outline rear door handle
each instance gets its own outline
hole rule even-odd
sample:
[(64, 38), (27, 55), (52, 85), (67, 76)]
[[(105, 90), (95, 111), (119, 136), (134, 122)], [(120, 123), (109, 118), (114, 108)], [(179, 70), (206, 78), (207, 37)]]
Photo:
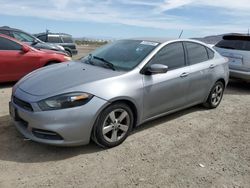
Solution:
[(213, 64), (212, 64), (208, 67), (212, 69), (217, 65)]
[(183, 73), (179, 76), (183, 78), (188, 76), (190, 74), (186, 72)]

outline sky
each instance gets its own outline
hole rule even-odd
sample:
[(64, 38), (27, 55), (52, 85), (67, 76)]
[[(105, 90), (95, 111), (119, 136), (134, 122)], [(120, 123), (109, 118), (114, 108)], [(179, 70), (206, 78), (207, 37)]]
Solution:
[(199, 37), (217, 34), (236, 32), (246, 33), (250, 27), (250, 4), (249, 0), (10, 0), (0, 0), (0, 27), (5, 25), (18, 28), (30, 33), (35, 33), (44, 32), (47, 28), (52, 32), (61, 32), (68, 33), (76, 37), (118, 38), (143, 37), (178, 37), (181, 31), (184, 30), (182, 38)]

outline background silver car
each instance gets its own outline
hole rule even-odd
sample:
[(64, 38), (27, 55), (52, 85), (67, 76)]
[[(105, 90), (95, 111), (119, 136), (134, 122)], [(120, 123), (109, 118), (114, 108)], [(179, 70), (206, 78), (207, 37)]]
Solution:
[(248, 35), (225, 35), (222, 40), (215, 45), (214, 49), (218, 51), (221, 55), (227, 57), (229, 60), (230, 77), (235, 78), (244, 79), (242, 80), (250, 81), (250, 36)]
[(215, 51), (204, 44), (193, 40), (170, 40), (148, 39), (131, 39), (129, 40), (121, 40), (104, 46), (78, 61), (46, 67), (33, 72), (22, 79), (14, 87), (10, 107), (10, 113), (18, 130), (26, 137), (38, 142), (56, 145), (64, 145), (68, 146), (86, 144), (92, 139), (99, 145), (103, 147), (112, 147), (116, 146), (124, 141), (133, 127), (158, 117), (195, 105), (202, 103), (209, 108), (214, 108), (218, 106), (222, 98), (224, 89), (228, 82), (229, 73), (227, 59), (222, 57)]

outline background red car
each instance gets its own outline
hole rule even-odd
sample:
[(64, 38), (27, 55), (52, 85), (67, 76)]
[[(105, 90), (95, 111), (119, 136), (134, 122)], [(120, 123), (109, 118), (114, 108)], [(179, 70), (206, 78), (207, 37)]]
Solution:
[(4, 35), (0, 35), (0, 82), (16, 81), (32, 71), (41, 67), (56, 63), (59, 63), (71, 60), (66, 54), (58, 52), (47, 50), (38, 50), (33, 48), (14, 39)]

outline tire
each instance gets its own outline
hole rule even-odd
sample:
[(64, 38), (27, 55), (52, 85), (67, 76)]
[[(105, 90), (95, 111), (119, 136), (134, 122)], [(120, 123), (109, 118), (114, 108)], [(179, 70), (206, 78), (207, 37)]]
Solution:
[(207, 108), (212, 109), (217, 108), (220, 103), (223, 97), (224, 90), (225, 88), (224, 84), (221, 81), (217, 81), (211, 90), (207, 100), (203, 105)]
[(72, 53), (68, 50), (66, 50), (66, 54), (70, 57), (72, 57)]
[(123, 142), (126, 139), (130, 132), (133, 126), (134, 120), (133, 113), (129, 106), (123, 103), (114, 103), (116, 104), (112, 104), (102, 111), (97, 119), (93, 128), (92, 135), (92, 140), (98, 145), (104, 148), (109, 148), (117, 146)]

